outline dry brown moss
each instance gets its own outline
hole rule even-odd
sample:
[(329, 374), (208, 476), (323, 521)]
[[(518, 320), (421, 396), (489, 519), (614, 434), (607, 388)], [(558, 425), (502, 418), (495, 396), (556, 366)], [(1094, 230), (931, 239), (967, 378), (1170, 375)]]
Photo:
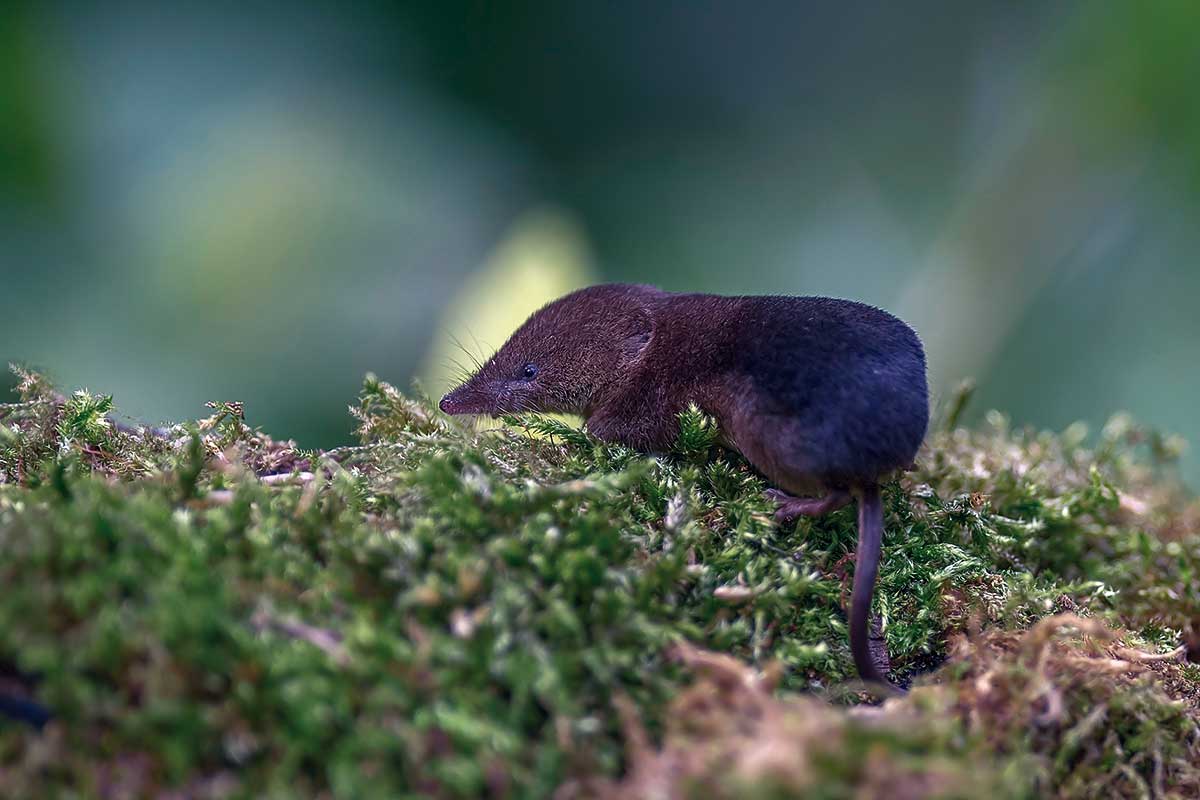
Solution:
[(1200, 796), (1200, 714), (1193, 676), (1175, 652), (1165, 657), (1136, 650), (1099, 622), (1071, 615), (1047, 618), (1025, 633), (994, 631), (956, 639), (950, 662), (926, 684), (877, 708), (839, 709), (811, 697), (774, 694), (775, 672), (756, 673), (735, 659), (683, 645), (677, 654), (698, 678), (672, 701), (660, 746), (652, 744), (630, 703), (622, 703), (630, 769), (621, 781), (574, 782), (560, 790), (559, 798), (597, 797), (606, 800), (644, 798), (844, 797), (875, 799), (1050, 797), (1067, 799), (1105, 797), (1183, 798)]

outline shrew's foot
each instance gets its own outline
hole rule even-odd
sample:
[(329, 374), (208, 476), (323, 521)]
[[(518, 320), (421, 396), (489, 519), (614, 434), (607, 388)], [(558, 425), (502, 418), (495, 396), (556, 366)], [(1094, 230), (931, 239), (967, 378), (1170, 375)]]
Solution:
[(844, 490), (833, 490), (823, 497), (815, 498), (797, 498), (777, 489), (766, 490), (767, 498), (777, 503), (778, 507), (774, 515), (777, 522), (785, 524), (793, 521), (799, 517), (815, 517), (830, 513), (847, 505), (852, 499), (850, 493)]

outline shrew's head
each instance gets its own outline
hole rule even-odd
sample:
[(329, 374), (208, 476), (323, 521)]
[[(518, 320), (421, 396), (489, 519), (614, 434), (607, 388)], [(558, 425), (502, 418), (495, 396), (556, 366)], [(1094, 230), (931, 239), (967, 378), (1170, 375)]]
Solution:
[(655, 304), (664, 294), (653, 287), (616, 284), (590, 287), (565, 296), (536, 311), (473, 376), (441, 398), (440, 409), (449, 414), (500, 414), (534, 411), (586, 414), (597, 402), (630, 381), (653, 337)]

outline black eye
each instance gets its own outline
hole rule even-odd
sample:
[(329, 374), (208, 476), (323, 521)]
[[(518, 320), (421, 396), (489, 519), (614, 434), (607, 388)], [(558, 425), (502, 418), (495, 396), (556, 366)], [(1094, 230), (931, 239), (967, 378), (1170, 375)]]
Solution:
[(522, 376), (526, 379), (532, 379), (538, 374), (538, 368), (533, 363), (526, 363), (522, 369)]

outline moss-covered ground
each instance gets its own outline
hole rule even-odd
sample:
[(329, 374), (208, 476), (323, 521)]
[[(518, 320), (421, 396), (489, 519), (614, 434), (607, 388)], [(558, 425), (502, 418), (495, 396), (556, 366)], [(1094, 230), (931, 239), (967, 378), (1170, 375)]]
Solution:
[(1200, 652), (1200, 512), (1172, 476), (1175, 444), (1118, 417), (1093, 437), (1077, 426), (1057, 434), (1015, 429), (995, 413), (976, 431), (941, 422), (912, 470), (886, 486), (886, 537), (875, 608), (884, 622), (894, 678), (913, 687), (908, 695), (875, 705), (853, 680), (843, 607), (853, 573), (854, 508), (784, 528), (774, 525), (762, 480), (737, 457), (716, 448), (713, 422), (685, 412), (675, 451), (653, 457), (602, 443), (555, 419), (522, 417), (494, 430), (475, 430), (369, 376), (352, 411), (361, 445), (325, 452), (307, 451), (250, 427), (237, 403), (213, 403), (207, 419), (155, 428), (116, 423), (110, 399), (83, 392), (62, 396), (36, 374), (17, 371), (19, 396), (0, 408), (0, 692), (35, 702), (54, 714), (42, 729), (0, 720), (0, 795), (16, 797), (607, 797), (849, 798), (1200, 797), (1200, 668), (1187, 660)]

